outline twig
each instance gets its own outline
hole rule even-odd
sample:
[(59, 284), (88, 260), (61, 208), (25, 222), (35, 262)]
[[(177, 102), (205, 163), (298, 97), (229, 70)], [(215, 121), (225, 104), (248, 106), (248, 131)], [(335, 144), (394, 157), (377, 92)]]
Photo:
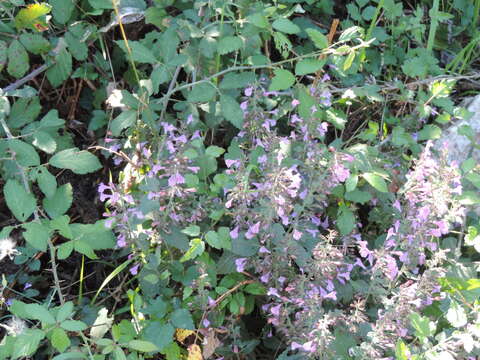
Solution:
[(158, 123), (160, 123), (161, 124), (165, 115), (168, 103), (172, 94), (172, 90), (173, 90), (177, 79), (180, 72), (181, 68), (180, 66), (177, 66), (176, 70), (170, 83), (166, 95), (164, 99), (163, 107), (160, 115)]
[(44, 64), (34, 70), (29, 74), (3, 89), (4, 92), (7, 93), (16, 89), (34, 78), (41, 73), (49, 68), (52, 64)]

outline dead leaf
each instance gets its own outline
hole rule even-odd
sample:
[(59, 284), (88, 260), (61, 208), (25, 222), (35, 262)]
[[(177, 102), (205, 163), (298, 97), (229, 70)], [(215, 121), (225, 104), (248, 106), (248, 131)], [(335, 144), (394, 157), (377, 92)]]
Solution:
[(213, 355), (218, 347), (222, 345), (222, 344), (218, 339), (216, 336), (216, 332), (214, 328), (210, 328), (209, 327), (208, 332), (204, 337), (203, 346), (203, 355), (204, 359), (207, 359)]
[(202, 353), (200, 346), (196, 344), (193, 344), (188, 347), (188, 356), (187, 360), (203, 360)]

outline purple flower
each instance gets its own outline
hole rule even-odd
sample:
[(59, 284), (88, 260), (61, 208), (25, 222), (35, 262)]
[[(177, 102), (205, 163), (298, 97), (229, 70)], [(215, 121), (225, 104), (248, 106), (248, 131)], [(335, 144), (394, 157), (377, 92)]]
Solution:
[(238, 238), (238, 234), (239, 228), (237, 225), (233, 230), (230, 231), (230, 236), (232, 239), (236, 239)]
[(293, 232), (293, 238), (296, 240), (300, 240), (302, 236), (302, 232), (301, 232), (296, 229)]
[(270, 273), (271, 272), (267, 273), (261, 276), (260, 279), (261, 282), (266, 283), (269, 281), (270, 277)]
[(235, 260), (235, 263), (237, 272), (243, 272), (245, 268), (247, 260), (249, 260), (246, 258), (239, 258)]
[(205, 328), (208, 328), (210, 326), (210, 322), (206, 317), (203, 321), (203, 324)]
[(260, 227), (260, 222), (258, 222), (251, 226), (250, 226), (245, 236), (247, 239), (251, 239), (256, 235), (259, 233)]
[(24, 286), (24, 290), (25, 290), (32, 287), (32, 284), (28, 282), (26, 282)]
[(184, 178), (180, 173), (177, 172), (169, 178), (168, 183), (169, 186), (172, 187), (178, 184), (182, 184), (185, 183), (185, 179)]
[(194, 118), (192, 114), (189, 114), (187, 118), (187, 122), (186, 123), (187, 125), (191, 124), (194, 120)]
[(335, 163), (333, 167), (333, 173), (336, 178), (338, 182), (342, 182), (346, 181), (349, 176), (350, 176), (350, 172), (348, 168), (345, 168), (342, 164), (336, 163)]
[(280, 313), (281, 304), (274, 306), (270, 308), (270, 313), (275, 316), (277, 317), (281, 314)]
[(327, 89), (320, 94), (320, 103), (323, 105), (327, 107), (331, 106), (331, 97), (332, 95)]
[(326, 133), (328, 129), (328, 125), (330, 125), (326, 122), (322, 122), (317, 128), (317, 131), (321, 134), (319, 135), (323, 137)]
[(267, 293), (268, 296), (275, 296), (279, 298), (280, 298), (280, 294), (279, 294), (277, 289), (272, 287), (270, 287)]
[(140, 264), (138, 264), (134, 265), (134, 266), (129, 269), (131, 270), (129, 270), (132, 275), (137, 275), (138, 273), (138, 269)]
[(245, 96), (250, 97), (253, 93), (254, 88), (252, 87), (247, 87), (244, 92)]
[(123, 247), (127, 246), (126, 239), (126, 238), (125, 234), (120, 234), (117, 239), (117, 243), (116, 243), (119, 248), (123, 248)]
[(300, 104), (300, 101), (296, 99), (294, 99), (293, 101), (292, 99), (291, 106), (294, 108)]

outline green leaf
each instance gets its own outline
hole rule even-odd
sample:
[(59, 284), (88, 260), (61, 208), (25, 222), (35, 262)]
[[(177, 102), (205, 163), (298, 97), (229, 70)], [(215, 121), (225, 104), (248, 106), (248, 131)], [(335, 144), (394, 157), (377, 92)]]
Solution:
[(71, 352), (67, 352), (56, 356), (51, 360), (72, 360), (87, 359), (87, 355), (79, 352), (77, 351), (73, 351)]
[(40, 345), (40, 341), (46, 336), (43, 330), (37, 329), (27, 329), (19, 335), (15, 336), (15, 341), (13, 346), (13, 350), (11, 355), (11, 359), (16, 359), (29, 357), (35, 353)]
[(195, 329), (192, 317), (190, 313), (187, 309), (176, 309), (171, 315), (170, 319), (172, 323), (172, 325), (176, 328), (191, 330)]
[(100, 169), (102, 166), (96, 156), (95, 156), (87, 151), (81, 151), (76, 148), (72, 148), (70, 149), (64, 150), (54, 155), (49, 161), (50, 165), (63, 169), (68, 169), (77, 174), (84, 174), (94, 172)]
[(205, 249), (205, 245), (203, 241), (199, 238), (195, 238), (190, 241), (190, 247), (180, 260), (180, 262), (184, 262), (195, 258), (203, 253)]
[(457, 302), (456, 301), (452, 301), (446, 315), (446, 319), (450, 322), (450, 324), (456, 328), (462, 327), (468, 323), (467, 315), (464, 308)]
[(441, 128), (435, 125), (425, 125), (422, 130), (418, 132), (418, 139), (419, 141), (426, 140), (434, 140), (440, 138), (442, 132)]
[(309, 28), (305, 30), (308, 35), (318, 49), (322, 50), (328, 47), (328, 41), (327, 37), (317, 30)]
[(44, 166), (42, 166), (38, 168), (37, 167), (38, 171), (35, 178), (41, 191), (43, 192), (46, 197), (50, 197), (54, 195), (57, 187), (56, 177), (49, 172)]
[(295, 74), (300, 76), (312, 73), (316, 73), (318, 71), (324, 66), (325, 62), (325, 60), (319, 60), (311, 58), (312, 59), (304, 59), (300, 61), (296, 64), (295, 70)]
[(296, 34), (300, 32), (301, 31), (300, 27), (288, 19), (284, 18), (281, 18), (276, 20), (272, 23), (272, 27), (276, 30), (283, 32), (287, 34)]
[(337, 226), (340, 231), (341, 235), (348, 235), (355, 228), (356, 220), (354, 215), (352, 211), (348, 208), (342, 205), (339, 209), (339, 215), (337, 219)]
[(40, 165), (40, 158), (38, 154), (35, 149), (31, 145), (24, 142), (16, 139), (11, 139), (13, 140), (8, 140), (8, 144), (10, 149), (15, 153), (15, 159), (20, 165), (25, 166), (35, 166)]
[(72, 57), (70, 53), (66, 49), (62, 49), (55, 58), (55, 64), (46, 71), (46, 75), (49, 81), (53, 87), (57, 87), (61, 85), (65, 81), (68, 79), (72, 71)]
[(71, 16), (75, 6), (73, 1), (71, 0), (49, 0), (49, 2), (52, 7), (52, 13), (55, 20), (56, 21), (61, 24), (65, 24), (67, 23)]
[(29, 58), (27, 53), (23, 45), (17, 40), (13, 40), (10, 44), (8, 51), (8, 63), (7, 70), (9, 74), (16, 78), (20, 78), (24, 76), (27, 72), (30, 66), (29, 63)]
[(111, 130), (113, 136), (119, 136), (122, 131), (123, 130), (130, 127), (130, 126), (134, 125), (137, 119), (137, 111), (135, 110), (126, 110), (128, 111), (124, 111), (119, 115), (112, 121), (110, 130)]
[(411, 324), (415, 330), (416, 335), (421, 341), (426, 338), (432, 335), (433, 335), (434, 326), (433, 323), (430, 323), (429, 319), (425, 317), (423, 317), (417, 313), (411, 313), (410, 318)]
[(228, 95), (221, 95), (220, 100), (220, 104), (222, 113), (225, 119), (237, 128), (239, 129), (243, 129), (244, 116), (243, 112), (238, 103), (234, 98)]
[(222, 148), (214, 145), (210, 145), (206, 150), (205, 153), (209, 156), (216, 158), (222, 155), (225, 151), (226, 150)]
[[(163, 351), (168, 345), (172, 343), (175, 329), (171, 324), (164, 324), (158, 321), (149, 320), (146, 326), (143, 331), (143, 338), (153, 343), (158, 347), (160, 351)], [(160, 318), (164, 316), (158, 316)], [(159, 333), (162, 336), (158, 336)]]
[(278, 91), (285, 90), (291, 87), (295, 82), (295, 77), (290, 71), (282, 69), (275, 69), (274, 72), (274, 76), (269, 87), (269, 91)]
[(32, 135), (33, 139), (32, 144), (36, 147), (45, 152), (49, 154), (51, 154), (55, 152), (57, 146), (56, 142), (52, 136), (48, 133), (44, 131), (37, 131)]
[(45, 252), (47, 249), (48, 241), (50, 238), (50, 233), (49, 228), (42, 224), (37, 222), (31, 222), (23, 225), (23, 228), (26, 230), (23, 235), (28, 244), (34, 248), (40, 251)]
[(154, 344), (150, 342), (141, 340), (132, 340), (128, 342), (127, 346), (131, 349), (142, 352), (156, 352), (160, 349)]
[(225, 75), (222, 80), (219, 87), (226, 90), (231, 89), (244, 88), (251, 84), (255, 82), (255, 72), (230, 72)]
[(73, 314), (74, 305), (72, 301), (68, 301), (59, 307), (57, 312), (56, 319), (57, 322), (61, 322), (65, 320)]
[(216, 232), (214, 231), (208, 231), (205, 236), (205, 239), (208, 244), (213, 247), (217, 249), (221, 249), (222, 247), (222, 243), (220, 238)]
[(257, 282), (249, 284), (244, 288), (244, 291), (250, 294), (257, 295), (266, 295), (267, 292), (265, 287), (261, 284)]
[(88, 244), (92, 249), (96, 250), (113, 249), (117, 240), (110, 229), (106, 228), (104, 220), (100, 220), (93, 224), (70, 224), (70, 228), (72, 232), (73, 238), (75, 240), (80, 240)]
[(59, 246), (57, 251), (57, 255), (58, 259), (63, 260), (69, 257), (71, 254), (74, 248), (74, 241), (67, 241)]
[(356, 189), (350, 192), (346, 192), (344, 196), (345, 200), (363, 204), (366, 203), (372, 199), (372, 195), (368, 192), (363, 191)]
[(236, 36), (227, 36), (222, 38), (221, 38), (218, 43), (217, 50), (220, 55), (222, 55), (239, 50), (242, 48), (243, 44), (242, 39)]
[(29, 33), (22, 33), (19, 39), (23, 46), (30, 52), (37, 55), (48, 52), (51, 48), (49, 41), (39, 34)]
[(86, 43), (81, 41), (74, 35), (69, 31), (65, 34), (65, 40), (68, 46), (69, 51), (76, 60), (81, 61), (86, 60), (88, 56), (88, 47)]
[[(159, 62), (158, 60), (152, 51), (144, 45), (137, 41), (133, 41), (129, 40), (128, 42), (131, 52), (132, 57), (134, 62), (142, 63), (155, 64)], [(124, 40), (115, 41), (119, 46), (125, 53), (128, 59), (129, 55), (125, 45)]]
[(334, 127), (340, 130), (343, 130), (347, 121), (347, 117), (345, 113), (343, 111), (335, 109), (328, 109), (327, 111), (326, 109), (327, 121), (330, 123), (334, 125)]
[(267, 28), (269, 25), (269, 23), (267, 19), (263, 14), (259, 12), (260, 13), (255, 13), (248, 16), (247, 17), (247, 21), (260, 28)]
[(396, 360), (408, 360), (409, 356), (409, 353), (408, 348), (404, 342), (402, 340), (398, 340), (396, 345), (395, 352)]
[(346, 179), (345, 186), (346, 192), (350, 192), (354, 190), (357, 186), (358, 180), (358, 175), (352, 173), (347, 180)]
[(25, 28), (29, 28), (33, 30), (39, 31), (46, 27), (45, 15), (51, 11), (51, 7), (46, 3), (34, 3), (36, 4), (31, 4), (25, 8), (23, 8), (19, 11), (15, 17), (15, 25), (19, 30)]
[(53, 219), (58, 217), (66, 213), (71, 206), (73, 199), (73, 190), (71, 184), (67, 183), (57, 188), (54, 195), (51, 197), (47, 197), (43, 199), (43, 206), (48, 215)]
[(380, 176), (374, 173), (363, 173), (362, 176), (369, 184), (377, 190), (381, 192), (388, 192), (388, 189), (386, 181)]
[(195, 237), (199, 235), (200, 233), (200, 227), (196, 225), (191, 225), (181, 231), (183, 233), (190, 236)]
[(25, 304), (25, 310), (28, 315), (28, 318), (38, 320), (46, 324), (55, 324), (55, 319), (51, 313), (43, 306), (39, 304), (33, 303), (29, 304)]
[(86, 256), (90, 259), (98, 259), (91, 246), (87, 243), (83, 241), (77, 240), (75, 240), (73, 246), (74, 244), (74, 249), (78, 252)]
[(52, 346), (57, 349), (60, 353), (65, 352), (65, 351), (71, 344), (70, 340), (68, 336), (64, 330), (60, 328), (54, 328), (52, 332), (51, 339)]
[(9, 179), (3, 189), (5, 199), (8, 207), (15, 217), (21, 222), (23, 222), (29, 218), (33, 213), (36, 207), (36, 200), (32, 193), (27, 193), (25, 189), (17, 180)]
[(0, 72), (2, 71), (5, 65), (6, 63), (7, 65), (7, 45), (4, 41), (0, 40)]
[(188, 93), (187, 100), (190, 102), (198, 102), (202, 103), (207, 102), (211, 100), (215, 97), (216, 93), (216, 89), (215, 88), (212, 84), (208, 83), (200, 83), (200, 84), (193, 86), (192, 90)]
[(346, 71), (350, 68), (353, 63), (353, 61), (355, 58), (355, 52), (351, 51), (346, 58), (343, 65), (343, 70)]
[(84, 331), (86, 328), (87, 330), (87, 325), (81, 321), (73, 320), (66, 320), (61, 323), (61, 327), (66, 330), (69, 331), (76, 331), (74, 332)]

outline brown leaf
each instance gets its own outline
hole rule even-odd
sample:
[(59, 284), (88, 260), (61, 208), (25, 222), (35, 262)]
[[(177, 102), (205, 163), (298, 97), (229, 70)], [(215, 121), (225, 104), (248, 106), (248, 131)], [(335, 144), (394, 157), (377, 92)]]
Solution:
[(212, 356), (215, 352), (216, 348), (223, 344), (218, 340), (218, 339), (215, 334), (216, 334), (215, 329), (209, 327), (208, 332), (204, 337), (203, 346), (203, 355), (204, 359), (207, 359)]
[(202, 353), (200, 346), (196, 344), (193, 344), (188, 347), (188, 356), (187, 360), (203, 360)]

